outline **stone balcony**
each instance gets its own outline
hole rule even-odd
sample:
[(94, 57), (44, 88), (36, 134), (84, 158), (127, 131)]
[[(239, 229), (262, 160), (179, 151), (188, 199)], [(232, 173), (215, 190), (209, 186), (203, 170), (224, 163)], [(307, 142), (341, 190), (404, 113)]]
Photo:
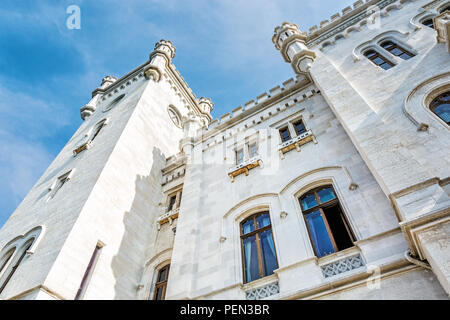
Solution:
[(279, 145), (278, 150), (282, 158), (284, 158), (284, 154), (294, 149), (296, 149), (298, 152), (301, 151), (300, 146), (312, 141), (317, 144), (317, 141), (314, 135), (311, 130), (307, 130), (307, 131), (290, 139), (290, 140), (284, 142)]
[(92, 146), (91, 141), (87, 141), (89, 142), (86, 142), (80, 145), (75, 149), (73, 151), (73, 155), (75, 156), (81, 152), (88, 149)]
[(158, 230), (160, 230), (162, 224), (169, 222), (169, 224), (172, 224), (173, 220), (177, 219), (179, 214), (179, 208), (177, 208), (163, 214), (159, 216), (156, 222), (157, 222)]
[(234, 178), (239, 175), (243, 173), (247, 176), (248, 176), (250, 170), (256, 167), (261, 166), (262, 166), (262, 161), (261, 156), (257, 155), (255, 156), (250, 158), (246, 160), (245, 160), (239, 164), (232, 167), (228, 170), (228, 175), (232, 181), (230, 182), (234, 182)]

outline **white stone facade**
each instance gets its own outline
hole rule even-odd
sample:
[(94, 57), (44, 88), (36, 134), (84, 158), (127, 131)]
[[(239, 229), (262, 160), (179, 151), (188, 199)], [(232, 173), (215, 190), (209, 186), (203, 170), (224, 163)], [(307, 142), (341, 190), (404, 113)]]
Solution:
[[(213, 121), (210, 114), (214, 104), (208, 99), (195, 97), (172, 63), (176, 49), (170, 41), (158, 41), (148, 61), (120, 79), (105, 77), (89, 103), (81, 108), (83, 123), (0, 231), (0, 299), (73, 299), (81, 292), (82, 299), (153, 299), (159, 270), (170, 263), (165, 299), (448, 299), (450, 291), (450, 144), (449, 125), (430, 110), (429, 104), (437, 96), (450, 90), (450, 59), (445, 9), (450, 1), (361, 0), (305, 33), (294, 24), (284, 23), (275, 29), (272, 40), (286, 62), (292, 65), (295, 77)], [(299, 198), (313, 188), (332, 185), (353, 236), (353, 246), (321, 257), (316, 255)], [(240, 223), (248, 217), (263, 210), (269, 212), (277, 267), (272, 274), (250, 282), (245, 282)], [(407, 60), (384, 52), (380, 44), (384, 40), (392, 41), (415, 56)], [(364, 54), (370, 49), (380, 51), (393, 66), (387, 70), (377, 67)], [(293, 125), (301, 118), (306, 131), (298, 134)], [(279, 131), (285, 127), (292, 139), (282, 142)], [(434, 18), (438, 31), (423, 24), (426, 18)], [(95, 264), (90, 264), (96, 245), (100, 249)], [(243, 153), (242, 163), (235, 162), (240, 149)]]

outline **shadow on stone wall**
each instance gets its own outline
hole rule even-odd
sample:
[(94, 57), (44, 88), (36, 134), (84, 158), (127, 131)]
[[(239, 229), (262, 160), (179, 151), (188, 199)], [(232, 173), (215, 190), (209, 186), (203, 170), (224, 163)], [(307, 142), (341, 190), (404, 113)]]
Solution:
[(135, 180), (135, 188), (134, 192), (135, 196), (129, 211), (124, 212), (123, 222), (125, 230), (123, 236), (118, 252), (114, 257), (111, 265), (116, 281), (114, 299), (136, 299), (138, 287), (146, 257), (147, 249), (156, 230), (155, 224), (158, 213), (158, 205), (162, 199), (161, 179), (162, 175), (161, 170), (165, 164), (165, 157), (158, 148), (154, 148), (152, 154), (153, 165), (148, 175), (144, 176), (138, 175)]

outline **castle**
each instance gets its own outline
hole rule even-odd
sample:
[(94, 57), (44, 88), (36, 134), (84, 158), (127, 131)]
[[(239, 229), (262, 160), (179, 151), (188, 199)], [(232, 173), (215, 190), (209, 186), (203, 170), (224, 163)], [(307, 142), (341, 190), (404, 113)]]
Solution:
[(450, 0), (360, 0), (304, 33), (294, 24), (285, 22), (274, 30), (272, 41), (284, 60), (291, 65), (296, 76), (215, 120), (210, 115), (214, 105), (210, 98), (197, 98), (174, 66), (175, 48), (171, 41), (159, 40), (147, 61), (119, 79), (107, 75), (92, 93), (92, 99), (80, 110), (83, 123), (0, 230), (0, 299), (431, 299), (448, 299), (450, 288)]

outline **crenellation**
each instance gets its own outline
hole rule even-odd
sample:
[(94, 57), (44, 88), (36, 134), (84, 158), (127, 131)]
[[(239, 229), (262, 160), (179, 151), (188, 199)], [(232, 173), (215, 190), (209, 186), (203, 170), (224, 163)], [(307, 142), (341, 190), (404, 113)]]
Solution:
[[(209, 117), (214, 105), (212, 100), (202, 96), (198, 99), (174, 65), (175, 47), (167, 40), (158, 41), (148, 61), (121, 78), (105, 77), (89, 103), (80, 110), (85, 120), (0, 231), (0, 266), (12, 247), (20, 248), (29, 239), (33, 244), (12, 278), (5, 280), (12, 270), (8, 264), (0, 273), (0, 299), (153, 299), (157, 292), (157, 280), (163, 270), (169, 270), (164, 289), (166, 299), (449, 299), (450, 279), (447, 271), (450, 204), (449, 124), (440, 109), (450, 89), (450, 59), (440, 9), (450, 1), (359, 0), (305, 33), (296, 24), (285, 22), (274, 29), (272, 41), (284, 60), (293, 67), (293, 77), (215, 119)], [(364, 55), (365, 45), (371, 44), (388, 58), (391, 54), (378, 43), (386, 39), (393, 41), (410, 56), (393, 56), (394, 65), (384, 69)], [(260, 245), (269, 244), (259, 255), (264, 257), (265, 268), (255, 273), (246, 253), (259, 250), (253, 239), (254, 234), (260, 234)], [(367, 8), (377, 4), (383, 17), (379, 26), (371, 29)], [(84, 280), (93, 251), (100, 255), (86, 284)], [(421, 20), (426, 17), (436, 18), (441, 37)], [(250, 225), (254, 214), (258, 214), (251, 234), (243, 234), (243, 224)], [(368, 286), (376, 271), (380, 287), (374, 290)], [(426, 6), (429, 15), (417, 15)], [(251, 250), (245, 243), (255, 244)]]

